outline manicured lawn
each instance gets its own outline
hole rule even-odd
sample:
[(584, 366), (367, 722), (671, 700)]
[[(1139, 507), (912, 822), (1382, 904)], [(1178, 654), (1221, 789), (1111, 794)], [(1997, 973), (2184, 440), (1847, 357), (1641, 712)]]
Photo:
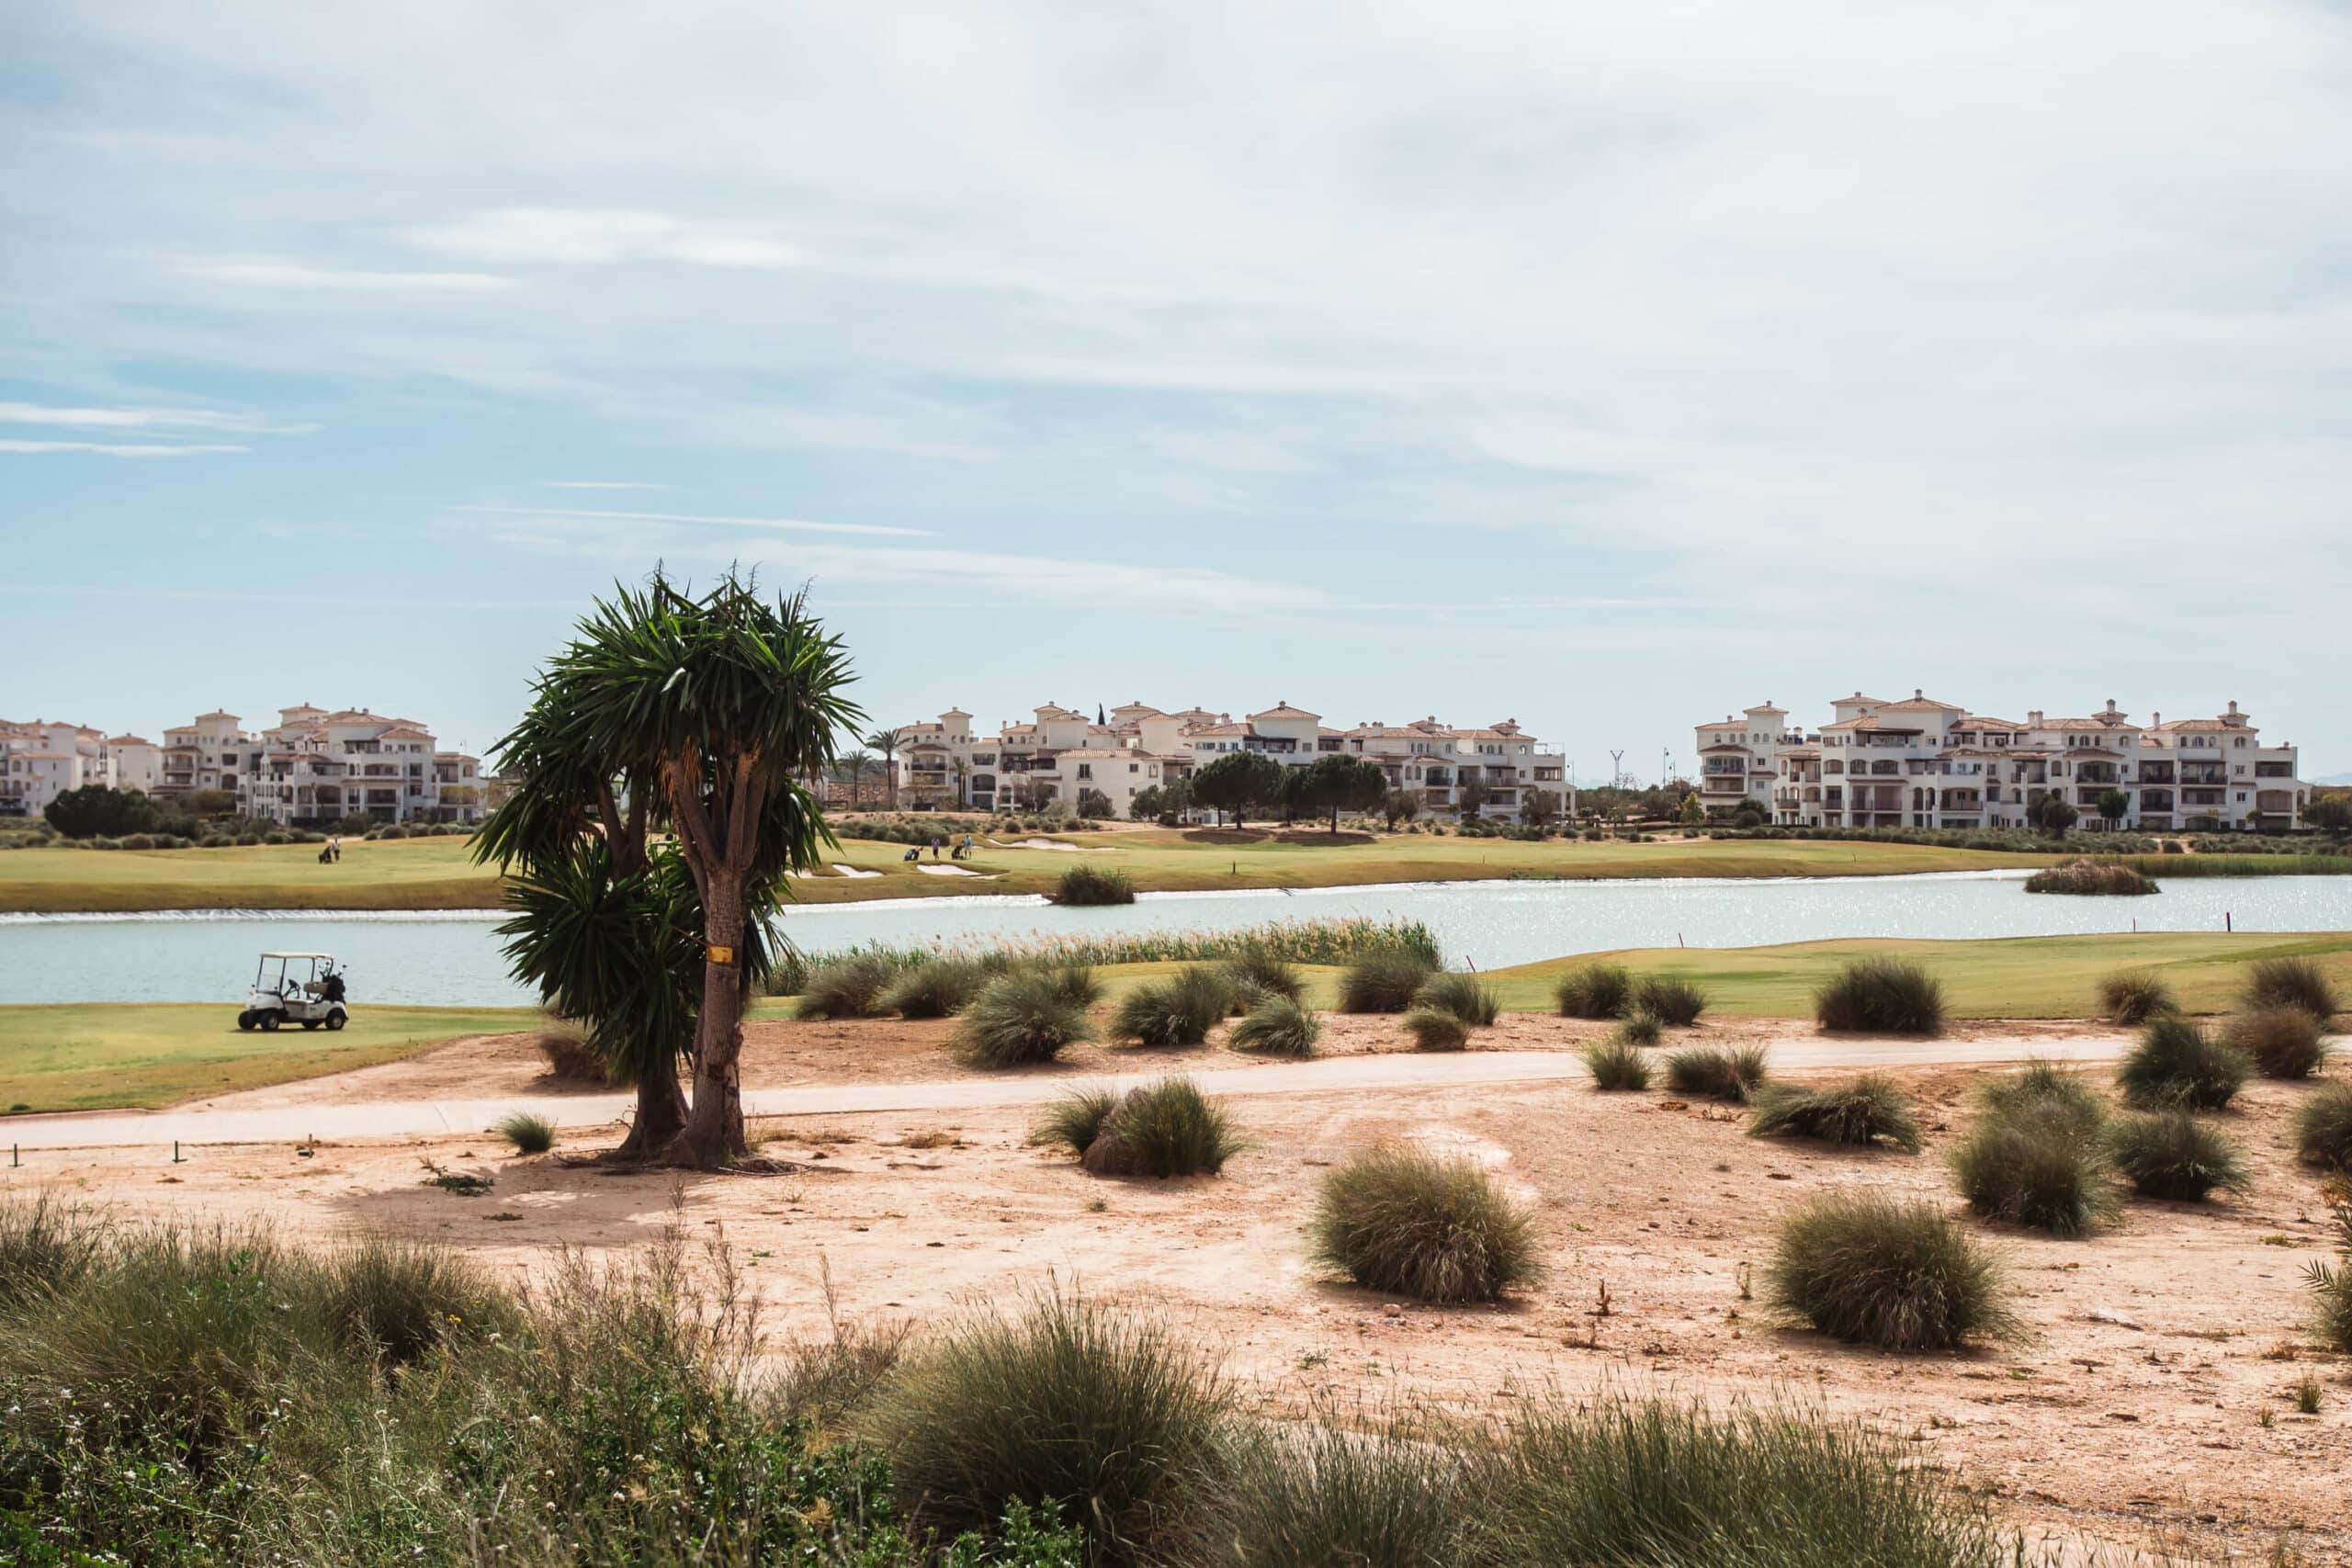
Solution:
[(464, 838), (455, 837), (346, 843), (342, 862), (318, 864), (318, 846), (294, 845), (153, 851), (103, 851), (50, 848), (0, 852), (0, 911), (113, 911), (219, 908), (417, 909), (486, 908), (500, 902), (496, 874), (472, 864)]
[(2129, 933), (1966, 941), (1838, 940), (1739, 949), (1642, 949), (1545, 961), (1492, 972), (1508, 1008), (1548, 1011), (1558, 975), (1583, 964), (1605, 959), (1638, 972), (1685, 977), (1706, 988), (1713, 1010), (1728, 1016), (1810, 1017), (1814, 988), (1852, 958), (1881, 953), (1917, 962), (1940, 979), (1954, 1016), (1980, 1018), (2065, 1018), (2095, 1015), (2097, 982), (2105, 975), (2126, 968), (2154, 969), (2171, 985), (2186, 1010), (2220, 1012), (2232, 1003), (2248, 965), (2260, 959), (2288, 955), (2314, 957), (2352, 995), (2352, 932), (2308, 934)]
[(196, 1098), (313, 1077), (394, 1059), (459, 1036), (535, 1028), (542, 1016), (531, 1008), (482, 1009), (372, 1007), (356, 1010), (345, 1031), (240, 1032), (234, 1005), (167, 1003), (164, 1004), (70, 1004), (0, 1007), (0, 1112), (163, 1107)]

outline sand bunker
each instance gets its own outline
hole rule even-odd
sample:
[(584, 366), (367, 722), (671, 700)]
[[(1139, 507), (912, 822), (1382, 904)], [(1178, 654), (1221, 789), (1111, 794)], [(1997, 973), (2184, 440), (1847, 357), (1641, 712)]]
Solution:
[(946, 863), (915, 863), (915, 869), (923, 874), (959, 877), (975, 877), (984, 874), (962, 866)]
[(988, 841), (992, 847), (1009, 849), (1022, 849), (1069, 852), (1119, 852), (1114, 846), (1081, 846), (1059, 840), (1034, 837), (1008, 842), (990, 838)]
[(879, 877), (882, 873), (841, 863), (834, 863), (833, 869), (837, 874), (846, 877)]

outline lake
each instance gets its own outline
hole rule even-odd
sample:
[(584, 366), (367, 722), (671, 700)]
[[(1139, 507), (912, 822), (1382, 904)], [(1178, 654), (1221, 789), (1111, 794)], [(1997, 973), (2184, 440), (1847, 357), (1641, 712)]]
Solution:
[[(2175, 879), (2154, 897), (2102, 898), (2025, 895), (2019, 871), (1859, 878), (1538, 881), (1399, 885), (1304, 891), (1146, 894), (1132, 907), (1063, 909), (1026, 897), (977, 897), (807, 907), (788, 913), (785, 930), (802, 948), (820, 953), (865, 942), (978, 943), (1034, 933), (1228, 929), (1272, 920), (1356, 914), (1422, 919), (1440, 936), (1450, 964), (1487, 969), (1565, 954), (1634, 946), (1747, 946), (1838, 937), (1984, 938), (2150, 930), (2221, 931), (2229, 918), (2239, 931), (2352, 931), (2352, 876)], [(220, 911), (129, 915), (0, 916), (0, 1002), (242, 1000), (260, 950), (323, 950), (338, 954), (349, 969), (355, 1002), (485, 1006), (534, 1000), (507, 977), (490, 911), (405, 914)]]

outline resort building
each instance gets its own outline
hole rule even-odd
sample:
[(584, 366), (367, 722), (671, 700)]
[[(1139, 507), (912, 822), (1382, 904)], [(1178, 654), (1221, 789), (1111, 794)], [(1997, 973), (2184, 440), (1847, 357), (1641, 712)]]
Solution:
[(218, 710), (165, 731), (155, 784), (142, 786), (167, 797), (210, 790), (229, 794), (240, 815), (285, 826), (319, 826), (360, 814), (382, 823), (479, 821), (484, 809), (480, 760), (461, 752), (441, 750), (428, 728), (412, 720), (375, 715), (366, 709), (334, 711), (301, 705), (278, 710), (278, 723), (256, 733), (245, 730), (239, 716)]
[(161, 750), (153, 742), (129, 733), (107, 738), (103, 731), (81, 725), (37, 720), (26, 723), (0, 720), (0, 815), (37, 815), (58, 795), (94, 784), (153, 793), (161, 784)]
[(2298, 751), (2292, 744), (2265, 745), (2255, 724), (2233, 702), (2218, 716), (2134, 724), (2112, 701), (2086, 717), (2055, 716), (2032, 709), (2021, 722), (1978, 714), (1915, 691), (1911, 698), (1890, 701), (1856, 694), (1833, 701), (1831, 720), (1810, 733), (1770, 702), (1694, 728), (1701, 766), (1701, 801), (1712, 808), (1752, 805), (1776, 825), (1825, 827), (2013, 828), (2032, 826), (2034, 811), (2053, 794), (2068, 801), (2083, 827), (2154, 829), (2285, 829), (2299, 827), (2311, 792), (2297, 777)]
[(976, 728), (969, 712), (950, 708), (936, 720), (900, 727), (895, 767), (902, 801), (979, 809), (1038, 806), (1058, 799), (1076, 806), (1083, 790), (1100, 792), (1116, 816), (1130, 817), (1136, 794), (1192, 774), (1226, 755), (1254, 750), (1285, 765), (1305, 766), (1333, 753), (1362, 757), (1383, 767), (1393, 787), (1411, 791), (1426, 812), (1517, 818), (1532, 789), (1563, 790), (1566, 761), (1509, 721), (1463, 729), (1430, 717), (1397, 726), (1376, 720), (1342, 729), (1328, 727), (1317, 714), (1280, 700), (1266, 709), (1241, 717), (1196, 706), (1170, 713), (1137, 701), (1089, 716), (1051, 703), (1035, 709), (1029, 721), (1005, 720), (992, 735)]

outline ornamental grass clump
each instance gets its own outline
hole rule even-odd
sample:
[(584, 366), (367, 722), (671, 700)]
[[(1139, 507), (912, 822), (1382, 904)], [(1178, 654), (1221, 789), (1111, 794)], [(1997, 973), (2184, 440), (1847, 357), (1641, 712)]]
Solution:
[(1001, 969), (995, 969), (978, 958), (944, 954), (929, 958), (899, 973), (876, 998), (876, 1007), (907, 1019), (942, 1019), (960, 1014)]
[(1325, 1175), (1309, 1226), (1314, 1259), (1368, 1288), (1437, 1303), (1492, 1301), (1541, 1277), (1533, 1215), (1474, 1159), (1440, 1156), (1410, 1146), (1389, 1145), (1360, 1151)]
[(1706, 995), (1696, 984), (1678, 977), (1652, 976), (1643, 978), (1634, 988), (1630, 1003), (1631, 1010), (1652, 1017), (1663, 1024), (1686, 1028), (1693, 1025), (1708, 1005)]
[(2223, 1028), (2223, 1041), (2253, 1062), (2256, 1070), (2266, 1077), (2290, 1080), (2306, 1078), (2322, 1069), (2329, 1054), (2321, 1020), (2300, 1007), (2281, 1005), (2242, 1010), (2232, 1015)]
[(1192, 1521), (1193, 1502), (1224, 1448), (1234, 1419), (1232, 1392), (1191, 1346), (1155, 1323), (1055, 1289), (1014, 1308), (979, 1310), (901, 1356), (864, 1427), (887, 1455), (900, 1497), (917, 1518), (945, 1532), (986, 1529), (1015, 1505), (1051, 1506), (1085, 1530), (1092, 1562), (1125, 1563), (1162, 1557)]
[(1985, 1112), (1950, 1156), (1959, 1190), (1972, 1210), (1985, 1218), (2044, 1230), (2063, 1239), (2086, 1235), (2112, 1216), (2116, 1204), (2109, 1188), (2110, 1174), (2103, 1143), (2082, 1120), (2080, 1105), (2060, 1097), (2041, 1102), (2023, 1101), (2006, 1111)]
[(1232, 993), (1225, 973), (1216, 966), (1193, 964), (1170, 976), (1141, 985), (1123, 998), (1113, 1010), (1112, 1035), (1148, 1045), (1167, 1047), (1203, 1044), (1209, 1031), (1225, 1018)]
[(963, 1011), (952, 1041), (952, 1048), (961, 1059), (973, 1066), (1001, 1068), (1052, 1061), (1068, 1044), (1094, 1038), (1093, 1026), (1083, 1003), (1074, 1000), (1069, 971), (1026, 969), (1009, 973), (990, 981)]
[(2324, 1168), (2352, 1171), (2352, 1084), (2332, 1083), (2316, 1089), (2299, 1108), (2296, 1118), (2296, 1140), (2299, 1156), (2304, 1161)]
[(1130, 905), (1136, 900), (1132, 880), (1125, 871), (1081, 863), (1063, 872), (1050, 898), (1054, 904), (1069, 907), (1095, 907)]
[(2027, 893), (2086, 896), (2149, 896), (2160, 891), (2157, 882), (2131, 864), (2121, 863), (2079, 860), (2037, 872), (2024, 883)]
[(496, 1123), (494, 1131), (519, 1154), (527, 1156), (548, 1153), (557, 1142), (557, 1130), (554, 1122), (546, 1117), (516, 1111)]
[(1273, 995), (1257, 1002), (1228, 1032), (1227, 1043), (1233, 1048), (1294, 1057), (1310, 1056), (1321, 1034), (1322, 1025), (1317, 1015), (1294, 999)]
[(1432, 1009), (1451, 1014), (1471, 1028), (1493, 1026), (1500, 1011), (1499, 998), (1493, 988), (1473, 974), (1453, 972), (1432, 976), (1414, 996), (1414, 1009)]
[(2011, 1337), (2018, 1331), (2016, 1318), (2004, 1305), (2000, 1265), (1962, 1226), (1931, 1204), (1901, 1201), (1875, 1192), (1845, 1190), (1815, 1197), (1781, 1225), (1767, 1276), (1770, 1297), (1781, 1311), (1826, 1335), (1895, 1350), (1939, 1349)]
[(1569, 971), (1561, 977), (1554, 992), (1560, 1016), (1594, 1020), (1623, 1018), (1632, 1003), (1633, 978), (1624, 967), (1605, 964), (1589, 964)]
[(1644, 1090), (1649, 1087), (1652, 1070), (1649, 1059), (1636, 1044), (1619, 1039), (1609, 1039), (1587, 1046), (1580, 1055), (1599, 1090), (1613, 1092)]
[(1415, 1050), (1433, 1052), (1453, 1052), (1467, 1049), (1469, 1027), (1454, 1013), (1435, 1008), (1417, 1005), (1406, 1011), (1400, 1021), (1402, 1029), (1413, 1041)]
[(2299, 1008), (2324, 1022), (2340, 1010), (2340, 1001), (2326, 971), (2309, 958), (2289, 957), (2259, 961), (2250, 967), (2242, 993), (2243, 1004), (2252, 1009), (2289, 1006)]
[(1354, 1014), (1405, 1011), (1433, 972), (1418, 955), (1407, 950), (1375, 948), (1356, 958), (1341, 974), (1340, 985), (1340, 1011)]
[(1029, 1134), (1031, 1144), (1065, 1145), (1076, 1156), (1083, 1156), (1097, 1136), (1103, 1122), (1118, 1106), (1120, 1096), (1114, 1090), (1099, 1087), (1087, 1087), (1069, 1090), (1047, 1106)]
[(1762, 1088), (1768, 1079), (1768, 1052), (1762, 1046), (1691, 1048), (1672, 1053), (1667, 1058), (1667, 1084), (1672, 1090), (1737, 1103), (1747, 1103)]
[(812, 965), (795, 1007), (794, 1017), (806, 1021), (882, 1017), (888, 1010), (880, 999), (899, 974), (900, 963), (890, 955), (877, 953), (858, 953)]
[(1091, 1174), (1102, 1176), (1146, 1176), (1159, 1178), (1216, 1174), (1241, 1145), (1225, 1110), (1204, 1096), (1189, 1078), (1170, 1077), (1128, 1090), (1102, 1115), (1080, 1153), (1081, 1164)]
[(1657, 1017), (1646, 1012), (1635, 1012), (1623, 1019), (1610, 1038), (1618, 1043), (1634, 1046), (1657, 1046), (1663, 1039), (1663, 1028)]
[(2047, 1059), (2030, 1059), (2018, 1073), (1993, 1081), (1981, 1090), (1979, 1098), (1984, 1115), (1990, 1119), (2027, 1111), (2059, 1121), (2085, 1138), (2094, 1136), (2105, 1126), (2108, 1103), (2079, 1072)]
[(1814, 999), (1817, 1025), (1825, 1031), (1895, 1033), (1931, 1037), (1943, 1033), (1947, 1007), (1940, 985), (1922, 965), (1897, 959), (1874, 957), (1850, 962), (1815, 992)]
[(1262, 943), (1250, 942), (1224, 961), (1224, 972), (1237, 1002), (1243, 1005), (1261, 998), (1278, 998), (1295, 1003), (1304, 998), (1306, 979), (1300, 968)]
[(2198, 1024), (2177, 1016), (2153, 1020), (2117, 1069), (2117, 1080), (2128, 1102), (2140, 1109), (2218, 1110), (2229, 1104), (2251, 1073), (2253, 1065), (2244, 1053), (2211, 1035)]
[(2352, 1352), (2352, 1203), (2338, 1202), (2331, 1209), (2336, 1230), (2335, 1263), (2314, 1261), (2306, 1265), (2305, 1282), (2315, 1297), (2312, 1329), (2326, 1346), (2338, 1352)]
[(40, 1294), (73, 1289), (97, 1257), (107, 1229), (96, 1215), (41, 1187), (28, 1195), (0, 1195), (0, 1316), (13, 1304)]
[(1359, 1414), (1325, 1406), (1305, 1421), (1252, 1422), (1240, 1430), (1210, 1495), (1202, 1499), (1208, 1517), (1183, 1561), (1186, 1568), (1266, 1568), (1272, 1564), (1317, 1565), (1320, 1568), (1475, 1568), (1480, 1509), (1479, 1451), (1442, 1421), (1409, 1407)]
[(2202, 1201), (2216, 1190), (2243, 1190), (2251, 1183), (2246, 1166), (2234, 1142), (2186, 1110), (2127, 1116), (2114, 1124), (2109, 1134), (2109, 1154), (2116, 1168), (2142, 1197), (2193, 1201)]
[(1922, 1148), (1922, 1134), (1910, 1100), (1892, 1080), (1879, 1074), (1864, 1074), (1840, 1085), (1812, 1089), (1784, 1085), (1767, 1087), (1759, 1095), (1747, 1132), (1755, 1136), (1791, 1134), (1849, 1146), (1871, 1146), (1881, 1143), (1914, 1155)]
[(2149, 970), (2132, 970), (2108, 975), (2099, 982), (2098, 992), (2101, 1016), (2110, 1022), (2123, 1027), (2137, 1027), (2156, 1017), (2179, 1011), (2177, 1002), (2169, 984)]

